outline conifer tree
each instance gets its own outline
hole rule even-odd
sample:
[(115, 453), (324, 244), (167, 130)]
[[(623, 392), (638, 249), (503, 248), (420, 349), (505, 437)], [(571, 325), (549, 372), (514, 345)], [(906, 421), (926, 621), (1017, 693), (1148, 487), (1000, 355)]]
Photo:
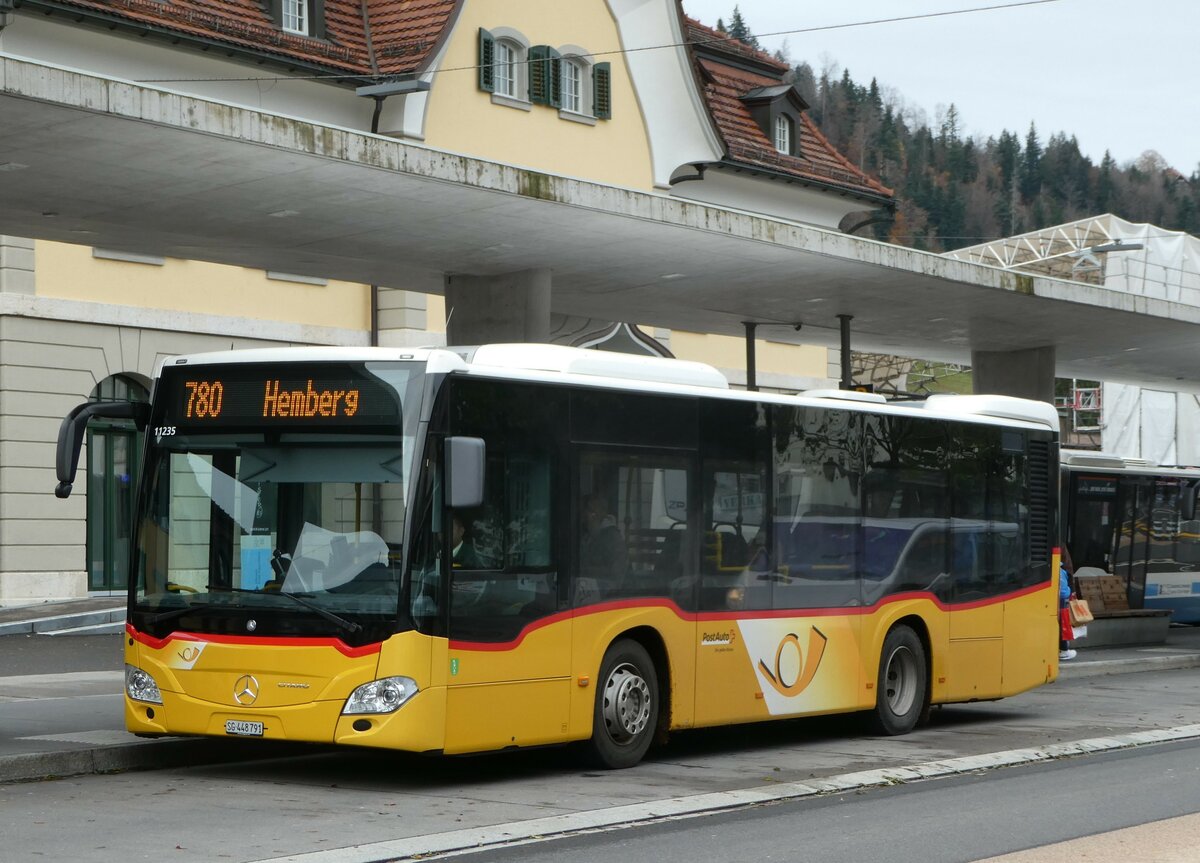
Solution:
[(1040, 164), (1042, 156), (1042, 149), (1037, 134), (1035, 124), (1031, 122), (1029, 131), (1027, 135), (1024, 156), (1022, 162), (1019, 182), (1022, 199), (1025, 203), (1031, 203), (1041, 190), (1041, 177)]
[(734, 39), (754, 49), (760, 49), (760, 45), (742, 16), (739, 6), (735, 5), (731, 18), (728, 30), (728, 34)]

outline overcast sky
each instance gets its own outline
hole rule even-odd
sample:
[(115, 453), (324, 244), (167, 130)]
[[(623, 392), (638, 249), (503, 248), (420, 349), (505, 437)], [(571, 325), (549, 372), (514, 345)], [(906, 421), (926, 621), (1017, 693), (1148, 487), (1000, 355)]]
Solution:
[(931, 127), (948, 104), (956, 105), (963, 133), (985, 139), (1007, 129), (1024, 139), (1032, 120), (1043, 145), (1054, 131), (1076, 136), (1082, 152), (1098, 164), (1107, 148), (1121, 165), (1153, 148), (1186, 176), (1199, 169), (1200, 150), (1200, 2), (1192, 0), (1063, 0), (974, 13), (777, 36), (761, 35), (920, 14), (1005, 5), (1014, 0), (842, 0), (838, 3), (789, 0), (682, 0), (686, 13), (711, 27), (722, 17), (728, 25), (735, 2), (749, 27), (769, 51), (785, 45), (793, 63), (807, 61), (818, 76), (827, 65), (849, 70), (855, 81), (866, 86), (874, 76), (886, 95), (893, 91), (906, 107), (923, 111)]

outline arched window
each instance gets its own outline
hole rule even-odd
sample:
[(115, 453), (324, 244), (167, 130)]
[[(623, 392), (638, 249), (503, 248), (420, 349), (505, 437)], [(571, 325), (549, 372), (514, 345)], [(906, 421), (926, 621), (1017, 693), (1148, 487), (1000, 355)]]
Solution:
[(522, 48), (513, 41), (505, 39), (500, 39), (495, 42), (495, 61), (493, 65), (495, 80), (494, 94), (516, 99), (520, 92), (519, 85)]
[(791, 118), (784, 114), (779, 114), (775, 116), (774, 131), (774, 145), (777, 152), (793, 155), (793, 127)]
[[(87, 433), (88, 468), (87, 473), (87, 553), (89, 591), (106, 591), (123, 590), (126, 586), (130, 560), (134, 497), (140, 465), (142, 435), (130, 420), (103, 419), (90, 422)], [(90, 394), (91, 401), (148, 401), (147, 389), (134, 378), (124, 375), (113, 375), (101, 381)]]
[(529, 110), (529, 63), (530, 59), (528, 42), (520, 32), (508, 27), (500, 27), (493, 31), (480, 28), (478, 38), (479, 89), (492, 94), (493, 103)]

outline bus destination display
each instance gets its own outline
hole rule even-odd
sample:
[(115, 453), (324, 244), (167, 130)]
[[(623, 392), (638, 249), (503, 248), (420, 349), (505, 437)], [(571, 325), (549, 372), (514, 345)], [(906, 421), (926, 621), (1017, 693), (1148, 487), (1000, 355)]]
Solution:
[(326, 369), (318, 367), (297, 368), (293, 366), (285, 370), (266, 366), (258, 374), (247, 374), (248, 369), (224, 370), (219, 367), (164, 370), (163, 385), (168, 388), (167, 414), (162, 421), (181, 426), (199, 427), (270, 425), (377, 425), (397, 422), (400, 417), (399, 397), (392, 388), (361, 370), (342, 367)]

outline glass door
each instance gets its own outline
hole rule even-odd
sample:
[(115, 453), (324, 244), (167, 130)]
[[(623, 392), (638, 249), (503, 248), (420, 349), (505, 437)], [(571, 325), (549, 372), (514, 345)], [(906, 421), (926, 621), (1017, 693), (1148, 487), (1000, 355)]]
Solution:
[(129, 567), (133, 511), (138, 469), (138, 433), (131, 429), (108, 427), (88, 430), (88, 471), (87, 522), (88, 589), (93, 592), (124, 591)]

